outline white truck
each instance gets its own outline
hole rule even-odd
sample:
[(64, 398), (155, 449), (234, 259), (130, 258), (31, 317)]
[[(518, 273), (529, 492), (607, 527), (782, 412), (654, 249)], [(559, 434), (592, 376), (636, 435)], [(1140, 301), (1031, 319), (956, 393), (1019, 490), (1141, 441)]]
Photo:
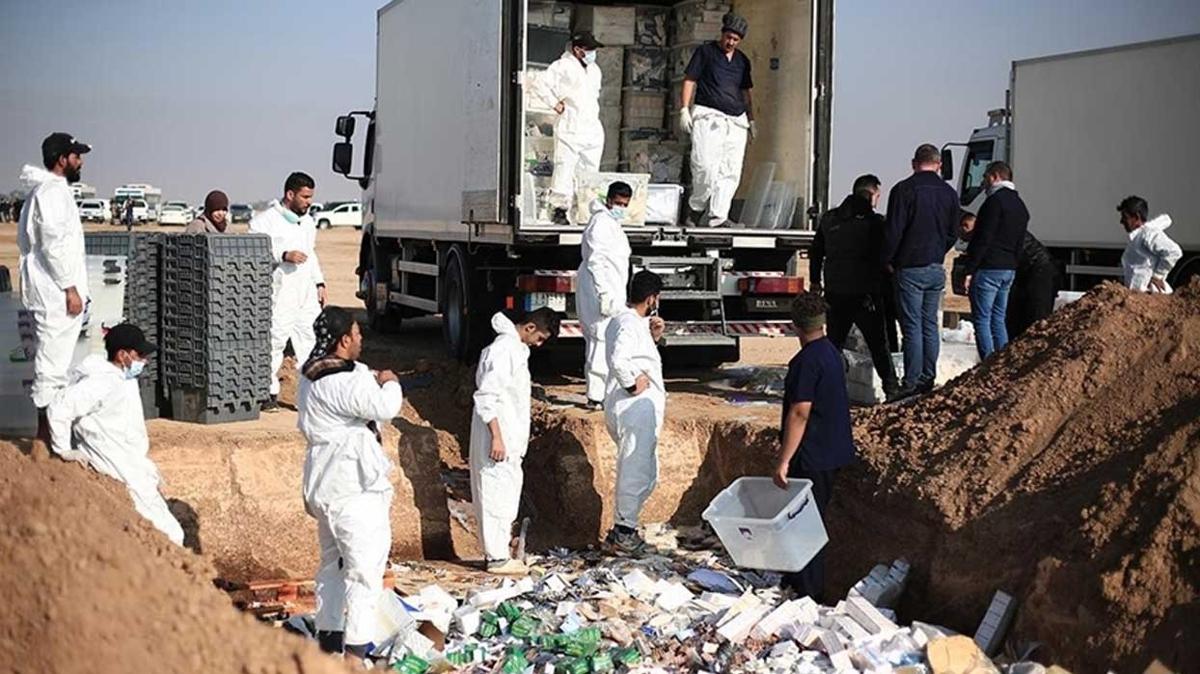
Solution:
[(943, 178), (955, 179), (951, 147), (966, 148), (957, 186), (963, 208), (976, 213), (984, 198), (981, 182), (986, 165), (997, 159), (1011, 164), (1016, 185), (1031, 214), (1030, 230), (1065, 267), (1067, 290), (1084, 290), (1106, 278), (1121, 278), (1120, 256), (1128, 240), (1115, 206), (1132, 193), (1147, 199), (1151, 214), (1168, 213), (1174, 222), (1168, 233), (1186, 253), (1167, 280), (1177, 287), (1200, 273), (1200, 202), (1194, 197), (1195, 162), (1200, 136), (1200, 34), (1169, 39), (1016, 61), (1012, 65), (1006, 108), (990, 111), (988, 126), (974, 130), (967, 143), (947, 143), (943, 148)]
[[(568, 314), (560, 334), (565, 338), (582, 337), (574, 312), (574, 272), (579, 265), (582, 224), (558, 225), (544, 221), (533, 212), (526, 131), (531, 120), (525, 85), (529, 73), (561, 50), (571, 34), (529, 24), (533, 0), (395, 0), (377, 11), (376, 97), (373, 110), (350, 113), (337, 119), (332, 170), (359, 182), (363, 190), (365, 300), (372, 328), (395, 330), (402, 317), (441, 313), (449, 353), (468, 360), (490, 338), (489, 317), (499, 308), (550, 306)], [(711, 362), (737, 358), (739, 336), (787, 333), (790, 298), (803, 287), (801, 277), (787, 275), (796, 253), (809, 245), (813, 233), (804, 215), (826, 207), (832, 76), (832, 0), (737, 0), (733, 8), (749, 20), (750, 32), (742, 47), (752, 62), (758, 137), (748, 148), (739, 198), (748, 199), (752, 174), (763, 163), (775, 164), (775, 178), (796, 186), (795, 217), (781, 228), (694, 228), (668, 223), (627, 226), (635, 270), (649, 268), (666, 275), (661, 314), (668, 323), (665, 347)], [(721, 0), (691, 0), (682, 4), (720, 15)], [(574, 3), (593, 17), (614, 10), (608, 3)], [(621, 82), (622, 72), (603, 72), (608, 81)], [(672, 2), (642, 3), (671, 12)]]

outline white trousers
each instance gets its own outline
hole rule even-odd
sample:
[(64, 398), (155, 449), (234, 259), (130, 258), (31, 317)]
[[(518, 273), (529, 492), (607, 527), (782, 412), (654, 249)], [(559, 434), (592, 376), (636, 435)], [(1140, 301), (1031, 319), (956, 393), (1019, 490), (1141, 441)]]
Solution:
[(603, 149), (603, 135), (599, 144), (581, 142), (577, 140), (556, 138), (553, 175), (551, 180), (550, 199), (553, 206), (570, 210), (572, 198), (575, 192), (575, 178), (578, 171), (598, 172)]
[(495, 462), (490, 457), (491, 432), (476, 418), (473, 424), (470, 451), (470, 465), (473, 506), (479, 526), (479, 534), (486, 561), (504, 561), (511, 558), (510, 546), (512, 539), (513, 525), (519, 513), (520, 498), (523, 486), (523, 461), (524, 447), (506, 447), (508, 455), (505, 461)]
[(658, 476), (657, 444), (664, 418), (665, 398), (661, 391), (652, 388), (635, 397), (618, 388), (610, 393), (605, 405), (606, 426), (617, 447), (617, 465), (615, 507), (615, 524), (631, 528), (637, 527), (642, 508), (656, 487)]
[(693, 211), (703, 211), (707, 207), (713, 224), (720, 223), (728, 219), (731, 203), (740, 182), (749, 125), (746, 114), (734, 117), (704, 106), (695, 106), (693, 117), (691, 160), (693, 182), (689, 205)]
[(603, 402), (605, 398), (608, 369), (606, 357), (606, 349), (605, 334), (611, 318), (604, 318), (593, 327), (584, 325), (586, 396), (589, 401)]
[(31, 320), (35, 339), (34, 376), (31, 393), (34, 405), (38, 408), (47, 407), (62, 389), (68, 385), (72, 358), (83, 327), (83, 312), (76, 316), (67, 314), (65, 293), (57, 288), (49, 279), (33, 279), (33, 271), (27, 268), (27, 260), (21, 259), (21, 269), (22, 297)]
[(176, 545), (183, 546), (184, 533), (180, 524), (171, 512), (166, 501), (159, 491), (156, 485), (143, 487), (126, 484), (136, 511), (148, 520), (154, 526), (168, 537)]
[(291, 340), (298, 370), (307, 359), (315, 343), (313, 324), (321, 311), (316, 288), (306, 274), (295, 274), (296, 279), (286, 275), (277, 283), (273, 297), (270, 337), (271, 343), (271, 376), (269, 392), (273, 395), (278, 395), (280, 391), (278, 371), (283, 362), (286, 343)]
[(348, 645), (363, 645), (375, 638), (376, 606), (383, 587), (383, 579), (391, 544), (390, 516), (391, 492), (367, 492), (340, 500), (317, 514), (320, 564), (315, 581), (316, 605), (315, 626), (319, 631), (344, 631), (344, 643)]

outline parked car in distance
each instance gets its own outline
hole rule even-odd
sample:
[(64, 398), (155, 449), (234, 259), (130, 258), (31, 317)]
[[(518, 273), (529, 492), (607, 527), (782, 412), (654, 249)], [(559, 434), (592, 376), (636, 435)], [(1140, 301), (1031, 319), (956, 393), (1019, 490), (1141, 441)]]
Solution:
[(327, 229), (331, 227), (352, 226), (357, 229), (361, 229), (363, 223), (361, 203), (355, 202), (346, 202), (335, 205), (328, 205), (322, 210), (312, 215), (319, 229)]
[(245, 204), (232, 204), (229, 209), (229, 218), (232, 223), (249, 223), (253, 216), (253, 211), (251, 207)]
[(325, 209), (325, 204), (313, 202), (308, 210), (308, 215), (315, 217), (315, 214)]
[(81, 220), (85, 222), (92, 222), (105, 223), (110, 221), (111, 217), (110, 207), (106, 199), (85, 199), (80, 201), (78, 207)]
[(158, 221), (160, 225), (170, 225), (185, 226), (192, 220), (192, 214), (191, 210), (185, 202), (168, 202), (161, 207)]
[[(153, 212), (145, 200), (133, 198), (129, 198), (125, 203), (132, 203), (132, 217), (134, 224), (140, 224), (152, 220)], [(117, 224), (121, 224), (124, 218), (126, 207), (123, 203), (120, 210), (120, 217), (117, 221)]]

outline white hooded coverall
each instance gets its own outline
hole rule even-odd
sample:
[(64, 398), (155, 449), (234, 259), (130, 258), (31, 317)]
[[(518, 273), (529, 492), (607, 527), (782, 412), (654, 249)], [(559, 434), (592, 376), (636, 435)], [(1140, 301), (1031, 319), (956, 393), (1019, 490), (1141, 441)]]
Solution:
[(30, 189), (20, 215), (18, 242), (22, 303), (32, 316), (37, 340), (32, 391), (33, 404), (40, 409), (49, 405), (59, 391), (67, 385), (73, 352), (83, 326), (83, 312), (71, 317), (67, 312), (65, 289), (74, 286), (85, 305), (89, 295), (85, 256), (84, 234), (77, 207), (67, 180), (41, 168), (26, 165), (21, 174), (22, 183)]
[(1172, 223), (1170, 215), (1162, 214), (1150, 220), (1129, 234), (1129, 242), (1121, 258), (1125, 285), (1130, 289), (1143, 292), (1153, 291), (1149, 285), (1151, 278), (1156, 276), (1162, 278), (1166, 287), (1166, 293), (1172, 293), (1170, 286), (1165, 284), (1166, 277), (1182, 256), (1182, 251), (1179, 245), (1168, 236), (1165, 231)]
[[(287, 341), (291, 339), (298, 370), (314, 346), (313, 324), (321, 309), (316, 285), (325, 283), (315, 245), (316, 227), (312, 218), (306, 214), (294, 222), (288, 219), (298, 217), (276, 202), (250, 221), (250, 232), (265, 234), (270, 237), (275, 267), (272, 278), (271, 357), (270, 393), (277, 396), (281, 388), (277, 372), (282, 364)], [(283, 261), (283, 255), (290, 251), (301, 251), (308, 257), (302, 265)]]
[(347, 645), (367, 644), (386, 635), (375, 635), (375, 614), (391, 544), (390, 509), (393, 489), (388, 475), (394, 468), (367, 422), (386, 423), (399, 414), (403, 399), (401, 385), (390, 381), (381, 387), (367, 365), (356, 363), (353, 371), (327, 375), (314, 382), (302, 376), (298, 399), (298, 427), (309, 443), (303, 473), (303, 494), (306, 511), (317, 520), (321, 562), (315, 580), (316, 608), (315, 627), (321, 631), (345, 631), (344, 640)]
[(694, 105), (692, 115), (693, 124), (692, 133), (691, 163), (693, 182), (689, 205), (693, 211), (702, 211), (707, 207), (713, 224), (720, 223), (728, 219), (731, 204), (740, 182), (749, 127), (748, 116), (744, 113), (735, 117), (705, 106)]
[(553, 205), (570, 210), (571, 198), (575, 191), (576, 171), (598, 171), (605, 141), (604, 129), (600, 120), (599, 98), (602, 78), (600, 68), (594, 63), (585, 67), (569, 50), (534, 79), (531, 89), (532, 93), (552, 110), (561, 101), (565, 108), (554, 123), (554, 167), (551, 184), (551, 198)]
[[(605, 419), (607, 428), (617, 447), (617, 469), (615, 507), (615, 524), (636, 529), (641, 509), (656, 486), (658, 474), (657, 444), (664, 417), (666, 394), (660, 354), (650, 332), (648, 318), (641, 317), (632, 309), (626, 308), (613, 317), (607, 328), (608, 390), (605, 402)], [(637, 397), (628, 391), (642, 373), (650, 379), (650, 386)]]
[(582, 261), (577, 274), (578, 285), (576, 294), (577, 310), (583, 328), (586, 348), (585, 367), (588, 400), (598, 402), (603, 400), (606, 394), (608, 368), (606, 360), (605, 335), (610, 318), (624, 308), (628, 282), (631, 250), (626, 233), (601, 200), (594, 200), (590, 206), (591, 218), (584, 230), (581, 246)]
[(184, 532), (159, 491), (160, 473), (148, 456), (149, 445), (137, 379), (126, 379), (123, 370), (100, 355), (94, 354), (87, 357), (71, 372), (70, 382), (51, 403), (47, 412), (50, 425), (53, 451), (65, 459), (78, 461), (126, 485), (136, 510), (177, 545), (183, 545)]
[[(528, 365), (530, 350), (519, 338), (516, 327), (503, 313), (497, 312), (490, 322), (497, 335), (493, 343), (483, 350), (477, 370), (470, 440), (470, 465), (473, 500), (480, 529), (480, 537), (487, 562), (509, 560), (513, 524), (518, 514), (523, 480), (522, 462), (528, 446), (530, 421), (531, 380)], [(507, 456), (502, 462), (494, 462), (490, 456), (492, 434), (488, 425), (493, 419), (498, 421)]]

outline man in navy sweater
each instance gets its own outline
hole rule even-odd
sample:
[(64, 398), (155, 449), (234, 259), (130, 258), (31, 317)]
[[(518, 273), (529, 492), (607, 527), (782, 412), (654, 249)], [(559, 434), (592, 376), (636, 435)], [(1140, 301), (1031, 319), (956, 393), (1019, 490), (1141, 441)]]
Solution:
[(1029, 220), (1029, 212), (1013, 185), (1011, 168), (1004, 161), (994, 161), (986, 167), (982, 183), (989, 195), (980, 209), (967, 251), (966, 284), (971, 305), (977, 347), (981, 360), (1007, 345), (1006, 310)]
[(937, 146), (924, 144), (917, 148), (912, 161), (913, 175), (894, 186), (889, 194), (886, 229), (881, 261), (886, 272), (894, 273), (903, 345), (905, 374), (902, 389), (897, 398), (931, 391), (936, 377), (936, 366), (940, 349), (940, 335), (938, 318), (945, 281), (944, 259), (955, 241), (959, 215), (958, 194), (940, 177), (941, 159)]

